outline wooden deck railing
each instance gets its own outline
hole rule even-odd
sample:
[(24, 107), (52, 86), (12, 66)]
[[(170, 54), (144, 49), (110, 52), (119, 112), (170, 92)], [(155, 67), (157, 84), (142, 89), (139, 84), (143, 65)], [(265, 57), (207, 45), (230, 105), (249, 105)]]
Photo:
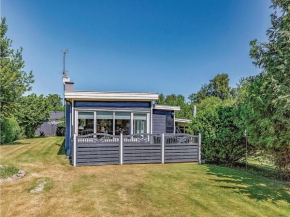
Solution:
[(122, 135), (113, 135), (98, 133), (94, 134), (90, 134), (81, 136), (74, 136), (73, 161), (73, 166), (92, 165), (123, 164), (142, 163), (158, 163), (181, 162), (200, 162), (200, 152), (201, 140), (200, 135), (180, 134), (142, 134)]

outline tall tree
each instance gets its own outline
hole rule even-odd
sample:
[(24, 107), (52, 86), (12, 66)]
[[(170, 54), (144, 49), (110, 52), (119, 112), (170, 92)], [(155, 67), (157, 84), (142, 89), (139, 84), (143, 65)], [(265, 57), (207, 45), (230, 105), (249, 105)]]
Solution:
[(181, 110), (180, 111), (176, 111), (176, 117), (179, 118), (189, 118), (189, 120), (192, 116), (192, 107), (185, 101), (185, 97), (182, 95), (174, 95), (176, 94), (167, 95), (166, 97), (162, 94), (159, 95), (159, 101), (158, 99), (157, 104), (163, 105), (180, 106), (181, 108)]
[(62, 98), (57, 94), (49, 94), (47, 97), (48, 102), (50, 106), (50, 110), (53, 111), (64, 111), (64, 109), (62, 105)]
[(229, 79), (228, 74), (217, 74), (214, 78), (210, 80), (209, 84), (206, 84), (202, 85), (201, 89), (196, 93), (192, 93), (188, 98), (191, 104), (192, 103), (199, 103), (203, 100), (208, 97), (217, 97), (223, 100), (225, 100), (235, 96), (235, 89), (229, 87)]
[(279, 169), (281, 176), (290, 181), (290, 89), (290, 16), (289, 12), (290, 8), (290, 0), (272, 0), (272, 7), (275, 11), (271, 16), (271, 20), (272, 26), (267, 30), (268, 42), (260, 43), (255, 40), (250, 42), (251, 48), (250, 55), (253, 60), (254, 65), (262, 70), (261, 74), (243, 80), (241, 84), (242, 85), (239, 96), (239, 102), (242, 109), (242, 115), (247, 129), (250, 142), (262, 149), (270, 151), (274, 155), (276, 164)]
[(21, 97), (20, 101), (20, 105), (16, 113), (16, 116), (20, 127), (24, 128), (25, 134), (28, 137), (34, 137), (34, 133), (37, 128), (38, 127), (45, 121), (49, 119), (50, 113), (50, 106), (47, 99), (42, 95), (37, 96), (36, 94), (29, 94), (31, 95)]
[(228, 74), (219, 74), (214, 77), (214, 78), (210, 80), (210, 82), (208, 86), (208, 95), (211, 96), (217, 97), (223, 100), (227, 99), (230, 97), (230, 93), (229, 80)]
[(18, 106), (18, 102), (23, 93), (31, 90), (31, 84), (34, 82), (32, 72), (28, 73), (24, 71), (24, 62), (22, 58), (22, 48), (16, 50), (12, 49), (12, 40), (7, 37), (6, 35), (8, 28), (5, 18), (1, 18), (0, 33), (1, 40), (0, 43), (1, 54), (0, 55), (0, 66), (1, 64), (0, 73), (0, 89), (1, 97), (0, 95), (1, 111), (1, 117), (11, 117), (16, 110)]

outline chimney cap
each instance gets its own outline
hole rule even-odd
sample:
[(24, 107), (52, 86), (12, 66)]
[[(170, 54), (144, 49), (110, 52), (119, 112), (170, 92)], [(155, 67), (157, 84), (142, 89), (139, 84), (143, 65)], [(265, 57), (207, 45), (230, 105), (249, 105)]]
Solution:
[(65, 84), (74, 84), (74, 82), (72, 81), (66, 81)]

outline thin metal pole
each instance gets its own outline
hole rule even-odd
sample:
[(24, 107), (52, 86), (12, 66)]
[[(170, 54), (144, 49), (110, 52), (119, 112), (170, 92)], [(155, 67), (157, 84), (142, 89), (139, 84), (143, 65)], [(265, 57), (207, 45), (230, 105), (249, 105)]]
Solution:
[(198, 153), (199, 160), (199, 164), (203, 163), (201, 161), (201, 135), (199, 132), (198, 137), (198, 149), (199, 155)]
[(161, 138), (161, 152), (162, 164), (164, 164), (165, 154), (165, 137), (164, 133), (162, 133)]
[(120, 139), (119, 143), (120, 147), (120, 163), (122, 166), (123, 162), (123, 131), (121, 131), (120, 134), (119, 139)]
[(247, 154), (248, 150), (247, 149), (247, 133), (246, 135), (246, 169), (247, 171), (248, 167)]

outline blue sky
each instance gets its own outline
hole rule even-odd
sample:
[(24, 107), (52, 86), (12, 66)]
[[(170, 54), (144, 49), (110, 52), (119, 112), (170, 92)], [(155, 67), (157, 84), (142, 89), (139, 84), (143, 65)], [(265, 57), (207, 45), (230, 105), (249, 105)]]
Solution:
[(230, 83), (233, 87), (243, 77), (256, 74), (260, 71), (252, 65), (252, 61), (249, 57), (249, 40), (256, 39), (263, 41), (267, 40), (265, 33), (270, 24), (270, 0), (192, 0), (188, 1), (154, 0), (121, 0), (87, 1), (73, 0), (2, 0), (1, 11), (1, 17), (6, 17), (9, 29), (8, 37), (12, 39), (14, 48), (24, 47), (23, 56), (26, 63), (25, 70), (33, 70), (35, 81), (32, 92), (39, 94), (57, 93), (62, 94), (62, 84), (61, 80), (62, 60), (61, 49), (66, 48), (70, 49), (67, 58), (67, 69), (76, 90), (124, 91), (153, 92), (168, 94), (184, 94), (187, 98), (190, 93), (198, 91), (202, 84), (206, 83), (218, 73), (228, 73), (230, 77)]

